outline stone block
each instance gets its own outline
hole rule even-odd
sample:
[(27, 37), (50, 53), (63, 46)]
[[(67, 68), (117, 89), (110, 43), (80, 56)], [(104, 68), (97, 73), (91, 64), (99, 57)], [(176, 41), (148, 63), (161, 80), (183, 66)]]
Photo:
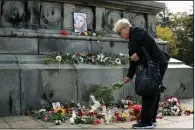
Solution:
[(105, 26), (103, 21), (105, 14), (105, 8), (97, 7), (95, 9), (95, 18), (96, 22), (95, 20), (96, 25), (96, 29), (95, 30), (97, 31), (102, 30)]
[[(92, 87), (96, 87), (100, 85), (107, 86), (109, 86), (119, 81), (123, 80), (123, 72), (121, 67), (106, 67), (89, 65), (84, 65), (80, 64), (74, 66), (77, 68), (78, 74), (78, 101), (85, 104), (86, 104), (90, 103), (88, 102), (90, 98), (90, 90)], [(122, 90), (120, 90), (116, 92), (113, 92), (114, 99), (115, 101), (121, 98), (122, 96)]]
[(30, 28), (35, 29), (39, 27), (40, 17), (40, 2), (38, 1), (28, 1), (28, 9), (27, 13), (28, 11), (27, 19), (29, 27), (32, 27)]
[(5, 117), (3, 116), (19, 115), (20, 113), (20, 75), (18, 66), (15, 64), (0, 64), (0, 80), (1, 78), (0, 87), (0, 116)]
[(12, 38), (4, 37), (0, 37), (0, 53), (9, 54), (38, 54), (38, 42), (37, 38)]
[(11, 127), (16, 129), (17, 128), (44, 128), (41, 124), (34, 120), (30, 120), (26, 121), (19, 121), (9, 122), (9, 124)]
[(82, 53), (87, 52), (85, 53), (91, 52), (91, 42), (89, 41), (80, 41), (72, 40), (56, 39), (40, 39), (39, 42), (39, 53), (42, 54), (47, 54), (59, 52), (61, 51), (62, 52), (67, 53), (82, 52)]
[(5, 122), (0, 122), (0, 129), (7, 129), (12, 128)]
[(0, 55), (0, 63), (3, 64), (14, 64), (12, 63), (16, 64), (17, 63), (17, 59), (15, 55), (3, 54), (4, 55)]
[(43, 64), (44, 60), (44, 56), (42, 55), (15, 55), (15, 56), (17, 59), (18, 64)]
[(167, 88), (167, 89), (162, 95), (162, 99), (163, 99), (168, 96), (175, 96), (181, 98), (193, 98), (193, 88), (194, 90), (193, 83), (193, 68), (190, 67), (185, 65), (169, 64), (169, 66), (166, 72), (163, 80), (164, 84)]
[(75, 5), (66, 3), (64, 3), (64, 8), (63, 9), (64, 13), (63, 24), (63, 28), (66, 29), (73, 31), (73, 27), (74, 23), (73, 18), (73, 13), (75, 10)]
[(127, 54), (128, 52), (128, 43), (112, 42), (101, 42), (93, 41), (92, 44), (92, 52), (94, 53), (99, 52), (103, 49), (104, 52), (106, 53), (115, 54), (122, 53)]
[[(21, 71), (21, 96), (22, 112), (24, 112), (30, 109), (30, 108), (37, 109), (44, 107), (50, 102), (55, 102), (68, 103), (66, 102), (72, 100), (76, 101), (77, 97), (77, 86), (75, 83), (76, 79), (75, 75), (75, 71), (71, 66), (67, 65), (61, 65), (60, 70), (60, 72), (58, 66), (59, 65), (54, 65), (34, 64), (22, 64), (20, 65)], [(46, 96), (48, 100), (46, 100), (43, 97), (44, 94)]]
[(3, 117), (3, 118), (6, 122), (10, 122), (21, 121), (25, 121), (32, 120), (31, 117), (27, 116), (10, 116), (6, 117)]

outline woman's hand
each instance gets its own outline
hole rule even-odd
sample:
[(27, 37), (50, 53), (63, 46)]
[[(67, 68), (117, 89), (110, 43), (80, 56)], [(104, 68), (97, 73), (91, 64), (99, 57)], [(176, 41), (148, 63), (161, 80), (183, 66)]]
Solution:
[(130, 58), (132, 61), (137, 61), (141, 58), (140, 57), (139, 58), (135, 52)]
[(124, 83), (128, 83), (131, 79), (129, 77), (125, 77), (124, 79)]

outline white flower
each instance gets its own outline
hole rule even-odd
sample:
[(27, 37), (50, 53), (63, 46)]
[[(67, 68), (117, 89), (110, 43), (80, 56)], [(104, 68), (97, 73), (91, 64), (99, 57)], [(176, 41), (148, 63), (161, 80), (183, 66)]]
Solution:
[(168, 99), (168, 102), (172, 102), (173, 100), (172, 99)]
[(99, 43), (99, 39), (97, 42)]
[(173, 101), (177, 102), (178, 101), (177, 98), (173, 98)]
[(178, 107), (176, 106), (174, 106), (175, 111)]
[(74, 122), (74, 118), (70, 118), (69, 121), (71, 124), (72, 124), (76, 123)]
[(103, 62), (104, 62), (109, 59), (109, 57), (105, 57), (107, 58), (104, 58)]
[(60, 62), (62, 59), (62, 57), (60, 56), (56, 56), (56, 60)]
[(72, 58), (76, 58), (76, 55), (73, 55)]
[(94, 36), (96, 36), (96, 33), (91, 34)]
[(121, 64), (121, 60), (118, 58), (115, 59), (116, 64), (120, 65)]
[(84, 58), (80, 57), (81, 61), (81, 64), (83, 62)]
[(124, 54), (123, 53), (119, 53), (119, 56), (124, 56)]
[(40, 109), (39, 112), (46, 112), (46, 109)]
[(121, 101), (124, 105), (125, 101), (125, 100), (121, 100)]
[(99, 55), (97, 55), (97, 60), (100, 60), (101, 56)]

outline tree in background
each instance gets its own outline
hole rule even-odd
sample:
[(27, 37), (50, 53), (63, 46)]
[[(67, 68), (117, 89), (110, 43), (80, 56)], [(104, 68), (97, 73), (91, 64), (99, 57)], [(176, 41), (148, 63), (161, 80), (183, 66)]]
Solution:
[(157, 36), (161, 39), (168, 42), (168, 46), (169, 48), (168, 50), (170, 54), (172, 57), (176, 57), (178, 53), (178, 50), (176, 44), (176, 36), (174, 32), (172, 32), (172, 30), (168, 27), (163, 27), (157, 26), (156, 28)]
[(193, 66), (193, 32), (194, 30), (193, 15), (187, 14), (187, 12), (179, 12), (174, 14), (169, 12), (168, 8), (166, 6), (165, 10), (157, 15), (157, 30), (157, 34), (159, 38), (168, 42), (169, 49), (170, 55), (174, 58), (178, 59), (185, 62), (187, 64)]

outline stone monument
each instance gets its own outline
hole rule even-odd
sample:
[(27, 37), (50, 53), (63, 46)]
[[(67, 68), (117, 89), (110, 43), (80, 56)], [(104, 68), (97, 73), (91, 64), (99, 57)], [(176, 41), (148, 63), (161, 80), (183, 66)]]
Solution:
[[(89, 98), (86, 94), (87, 89), (92, 85), (102, 84), (109, 85), (123, 79), (127, 72), (129, 66), (123, 67), (106, 67), (90, 65), (71, 65), (67, 64), (61, 65), (61, 72), (58, 71), (58, 65), (54, 64), (45, 65), (43, 62), (44, 55), (61, 51), (65, 53), (80, 52), (98, 52), (102, 49), (106, 52), (114, 54), (119, 53), (128, 53), (127, 49), (128, 41), (120, 38), (112, 31), (113, 25), (118, 19), (125, 18), (129, 19), (133, 26), (139, 26), (147, 28), (152, 35), (155, 35), (156, 19), (156, 14), (164, 8), (166, 4), (152, 1), (124, 1), (124, 2), (104, 0), (86, 0), (81, 2), (81, 0), (62, 0), (32, 1), (34, 0), (13, 1), (1, 0), (0, 3), (1, 12), (0, 19), (0, 74), (0, 116), (4, 116), (19, 115), (30, 109), (38, 109), (42, 107), (45, 102), (45, 96), (51, 102), (57, 101), (66, 102), (70, 100), (74, 100), (83, 103), (87, 103)], [(169, 95), (176, 95), (182, 98), (193, 98), (193, 68), (187, 66), (182, 62), (171, 58), (168, 70), (164, 78), (164, 82), (168, 89), (162, 96), (162, 98)], [(82, 36), (78, 35), (73, 32), (73, 12), (87, 13), (87, 26), (90, 32), (104, 31), (105, 34), (98, 43), (98, 38), (94, 36)], [(134, 80), (130, 83), (125, 85), (123, 89), (113, 94), (116, 101), (129, 95), (134, 96)], [(156, 40), (159, 47), (167, 52), (167, 45), (166, 41)], [(63, 36), (60, 31), (64, 29), (69, 32), (69, 36)]]

